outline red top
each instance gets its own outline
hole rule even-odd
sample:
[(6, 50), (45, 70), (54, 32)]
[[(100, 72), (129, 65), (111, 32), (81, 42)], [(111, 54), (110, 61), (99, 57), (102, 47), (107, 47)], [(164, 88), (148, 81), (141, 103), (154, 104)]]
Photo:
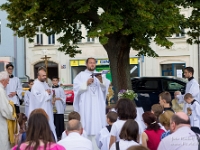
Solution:
[(156, 130), (158, 131), (151, 130), (147, 130), (143, 131), (147, 134), (148, 137), (147, 146), (150, 150), (157, 150), (157, 148), (161, 140), (161, 136), (165, 131), (161, 129)]

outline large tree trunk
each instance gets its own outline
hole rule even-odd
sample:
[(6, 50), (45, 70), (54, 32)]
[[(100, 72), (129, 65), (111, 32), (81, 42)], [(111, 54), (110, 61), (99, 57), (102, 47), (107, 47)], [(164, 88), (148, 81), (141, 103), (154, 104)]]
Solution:
[(105, 45), (103, 45), (107, 52), (110, 63), (111, 72), (112, 76), (112, 85), (114, 86), (115, 100), (116, 102), (117, 100), (117, 93), (122, 89), (132, 89), (131, 85), (130, 74), (129, 56), (130, 52), (130, 43), (132, 38), (127, 36), (123, 36), (118, 34), (113, 34), (115, 35), (110, 36), (107, 44)]

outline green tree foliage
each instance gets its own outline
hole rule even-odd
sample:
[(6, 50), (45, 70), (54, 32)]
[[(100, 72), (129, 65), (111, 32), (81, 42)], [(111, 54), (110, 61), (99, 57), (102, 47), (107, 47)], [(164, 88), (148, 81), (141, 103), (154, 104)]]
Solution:
[[(101, 43), (105, 49), (109, 57), (113, 81), (113, 84), (117, 92), (121, 89), (131, 89), (129, 61), (129, 57), (130, 49), (132, 48), (138, 52), (138, 56), (142, 55), (154, 57), (158, 56), (150, 46), (150, 44), (153, 40), (158, 45), (170, 48), (174, 44), (165, 37), (168, 37), (175, 33), (180, 33), (180, 27), (193, 27), (189, 34), (194, 39), (199, 36), (199, 32), (193, 32), (198, 27), (200, 22), (199, 8), (200, 6), (198, 0), (127, 0), (48, 0), (8, 0), (8, 2), (2, 5), (0, 9), (7, 11), (8, 15), (8, 20), (11, 22), (7, 25), (20, 37), (27, 37), (31, 43), (37, 31), (37, 26), (42, 26), (41, 31), (47, 35), (65, 33), (57, 40), (63, 45), (58, 49), (68, 55), (73, 58), (77, 53), (81, 53), (81, 51), (77, 50), (78, 46), (77, 44), (79, 40), (83, 38), (80, 30), (76, 28), (77, 22), (79, 22), (85, 26), (88, 31), (88, 36), (92, 38), (98, 37)], [(189, 19), (180, 14), (180, 6), (186, 7), (193, 6), (195, 9), (192, 15)], [(192, 43), (191, 39), (187, 40)]]

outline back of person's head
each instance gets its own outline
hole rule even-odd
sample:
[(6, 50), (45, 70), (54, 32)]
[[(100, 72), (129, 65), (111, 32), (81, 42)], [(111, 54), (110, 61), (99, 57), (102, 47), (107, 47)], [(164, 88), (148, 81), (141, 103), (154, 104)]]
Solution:
[(134, 104), (131, 100), (124, 98), (118, 100), (115, 108), (117, 112), (118, 116), (120, 120), (135, 119), (137, 115), (136, 109)]
[(73, 119), (69, 121), (66, 123), (66, 126), (67, 132), (78, 131), (82, 130), (82, 125), (80, 121), (76, 119)]
[(165, 92), (160, 93), (159, 96), (161, 99), (167, 101), (165, 102), (170, 104), (171, 102), (171, 94), (170, 93), (165, 91)]
[(38, 148), (40, 144), (40, 139), (44, 144), (44, 149), (46, 149), (48, 145), (48, 142), (54, 142), (54, 140), (52, 134), (47, 117), (42, 113), (38, 113), (32, 112), (30, 115), (28, 122), (28, 129), (26, 135), (26, 140), (28, 144), (27, 147), (27, 149), (33, 149), (31, 148), (33, 145), (34, 149), (33, 147), (34, 150), (38, 149)]
[(170, 125), (170, 120), (174, 114), (172, 111), (166, 111), (159, 116), (159, 122), (163, 125), (161, 126), (168, 127), (169, 129)]
[(134, 120), (132, 119), (128, 119), (125, 123), (122, 128), (119, 136), (121, 140), (122, 139), (128, 141), (134, 140), (136, 142), (138, 141), (138, 137), (139, 131), (138, 123)]
[(17, 115), (17, 119), (20, 127), (21, 128), (23, 124), (24, 126), (24, 124), (27, 120), (27, 118), (25, 114), (24, 113), (20, 113)]
[(132, 146), (127, 149), (128, 150), (149, 150), (149, 149), (141, 145), (135, 145), (137, 146)]
[(79, 120), (79, 122), (81, 118), (79, 113), (75, 111), (72, 111), (68, 116), (68, 121), (69, 121), (73, 119)]
[(111, 111), (107, 113), (107, 117), (111, 123), (117, 122), (116, 121), (118, 117), (117, 113), (113, 111)]
[(157, 117), (158, 120), (159, 116), (163, 113), (163, 107), (159, 104), (155, 104), (153, 105), (152, 105), (151, 109), (152, 113)]
[(0, 81), (4, 80), (9, 79), (9, 75), (7, 71), (1, 71), (0, 74)]
[(36, 114), (40, 113), (43, 114), (49, 121), (49, 118), (47, 114), (44, 110), (45, 109), (39, 108), (38, 109), (34, 109), (31, 113), (31, 114), (35, 114), (36, 112)]
[(188, 93), (186, 93), (184, 97), (185, 100), (190, 99), (188, 98), (192, 99), (193, 99), (193, 98), (192, 94)]
[(182, 125), (180, 124), (186, 125), (190, 125), (190, 120), (188, 116), (183, 112), (178, 112), (172, 116), (171, 121), (172, 122), (173, 122), (177, 125)]
[(159, 129), (160, 129), (160, 127), (158, 123), (157, 124), (157, 119), (155, 115), (149, 111), (145, 112), (142, 114), (142, 117), (145, 124), (146, 122), (147, 126), (147, 130), (155, 130), (155, 131)]

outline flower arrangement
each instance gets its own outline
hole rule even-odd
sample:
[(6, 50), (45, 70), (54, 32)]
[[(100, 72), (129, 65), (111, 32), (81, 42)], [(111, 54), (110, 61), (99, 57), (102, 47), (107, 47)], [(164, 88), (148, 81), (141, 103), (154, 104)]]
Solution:
[(120, 90), (120, 92), (118, 94), (118, 99), (125, 98), (127, 98), (131, 100), (135, 100), (134, 99), (138, 100), (137, 97), (138, 97), (137, 93), (136, 93), (132, 90), (127, 90), (129, 89), (125, 90), (124, 89)]

